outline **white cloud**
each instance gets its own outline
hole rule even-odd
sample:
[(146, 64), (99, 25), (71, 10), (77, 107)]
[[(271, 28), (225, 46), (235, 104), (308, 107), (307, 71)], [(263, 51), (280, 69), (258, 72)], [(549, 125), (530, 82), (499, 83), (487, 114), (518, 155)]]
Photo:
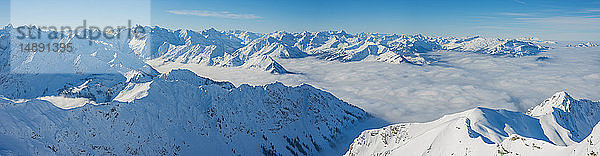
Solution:
[(524, 13), (520, 13), (506, 12), (502, 12), (504, 13), (499, 13), (500, 15), (515, 16), (532, 16), (532, 14)]
[(588, 28), (597, 27), (595, 26), (600, 26), (600, 18), (592, 16), (558, 16), (554, 17), (550, 17), (532, 18), (515, 18), (524, 22), (539, 24), (551, 25), (555, 25), (570, 26), (569, 28), (573, 26), (582, 26)]
[[(546, 37), (551, 36), (558, 37), (557, 40), (598, 40), (593, 36), (599, 34), (598, 28), (600, 27), (600, 15), (588, 14), (575, 14), (551, 15), (539, 13), (516, 13), (504, 12), (498, 14), (512, 19), (508, 21), (497, 25), (509, 28), (525, 28), (520, 32), (530, 32), (546, 36)], [(595, 11), (592, 8), (585, 11)]]
[(241, 14), (224, 11), (219, 12), (215, 11), (199, 10), (170, 10), (169, 13), (180, 15), (189, 15), (207, 17), (216, 17), (220, 18), (237, 19), (261, 19), (262, 17), (252, 14)]
[(586, 10), (589, 12), (600, 12), (600, 9), (588, 9), (590, 10)]
[(583, 11), (575, 12), (578, 13), (586, 14), (589, 13), (593, 13), (600, 12), (600, 8), (595, 8), (597, 9), (588, 9)]
[(525, 2), (520, 0), (514, 0), (514, 2), (524, 5), (528, 3)]

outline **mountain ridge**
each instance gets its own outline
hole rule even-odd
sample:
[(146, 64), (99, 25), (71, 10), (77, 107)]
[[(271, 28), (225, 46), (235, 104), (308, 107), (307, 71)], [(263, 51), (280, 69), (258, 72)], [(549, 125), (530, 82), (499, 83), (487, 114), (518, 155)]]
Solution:
[[(458, 113), (445, 116), (435, 121), (424, 123), (407, 123), (397, 124), (378, 129), (364, 131), (352, 144), (345, 155), (397, 155), (401, 154), (418, 155), (516, 155), (526, 153), (548, 153), (563, 148), (580, 148), (586, 145), (585, 140), (593, 139), (600, 128), (600, 118), (596, 115), (589, 115), (600, 113), (600, 109), (587, 109), (600, 107), (600, 101), (595, 102), (583, 99), (576, 100), (565, 92), (558, 92), (537, 106), (533, 107), (528, 114), (499, 109), (492, 109), (480, 107)], [(568, 150), (561, 150), (566, 155), (574, 155)], [(598, 153), (597, 145), (589, 144), (597, 150), (590, 151)]]
[[(188, 70), (173, 70), (150, 79), (133, 76), (123, 86), (128, 86), (120, 94), (134, 94), (117, 96), (132, 100), (123, 102), (111, 101), (88, 103), (72, 108), (59, 108), (63, 103), (76, 98), (86, 98), (85, 94), (61, 95), (61, 93), (47, 94), (42, 96), (57, 95), (62, 98), (57, 101), (39, 99), (12, 100), (19, 97), (0, 99), (0, 143), (0, 153), (7, 154), (13, 153), (70, 154), (181, 154), (202, 152), (206, 154), (220, 155), (226, 153), (232, 154), (271, 155), (306, 155), (333, 150), (335, 143), (346, 128), (354, 125), (358, 122), (372, 117), (361, 109), (340, 100), (330, 93), (315, 88), (309, 85), (303, 85), (292, 87), (285, 86), (281, 83), (274, 83), (263, 86), (242, 85), (237, 87), (228, 82), (218, 82), (199, 76)], [(71, 89), (94, 87), (90, 82), (82, 81), (83, 84), (75, 83)], [(94, 78), (98, 82), (109, 81), (119, 82), (126, 78), (113, 79)], [(128, 87), (139, 85), (147, 87)]]

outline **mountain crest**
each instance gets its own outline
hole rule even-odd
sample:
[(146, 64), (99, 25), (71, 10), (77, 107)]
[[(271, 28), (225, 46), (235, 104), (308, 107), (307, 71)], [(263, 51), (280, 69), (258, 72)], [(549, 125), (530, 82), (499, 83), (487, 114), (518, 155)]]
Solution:
[[(494, 109), (479, 107), (459, 113), (447, 115), (435, 121), (424, 123), (401, 123), (377, 129), (364, 131), (351, 145), (345, 155), (349, 156), (368, 155), (494, 155), (497, 151), (499, 155), (589, 155), (581, 153), (597, 153), (598, 147), (598, 123), (600, 119), (600, 102), (583, 99), (574, 99), (565, 91), (557, 93), (529, 111), (527, 115), (520, 112), (498, 109)], [(569, 148), (578, 148), (573, 151)]]
[(561, 91), (554, 94), (552, 97), (545, 100), (539, 105), (534, 107), (529, 110), (528, 109), (527, 115), (534, 116), (540, 116), (552, 113), (555, 109), (559, 109), (565, 112), (570, 112), (571, 105), (573, 104), (575, 100), (565, 91)]

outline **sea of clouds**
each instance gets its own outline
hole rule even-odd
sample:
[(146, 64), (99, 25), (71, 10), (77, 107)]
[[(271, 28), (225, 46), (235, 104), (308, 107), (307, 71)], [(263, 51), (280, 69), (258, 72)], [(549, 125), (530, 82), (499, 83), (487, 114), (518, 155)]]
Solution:
[[(357, 106), (374, 115), (390, 122), (421, 122), (434, 120), (446, 114), (459, 112), (479, 106), (495, 108), (502, 108), (524, 112), (559, 91), (566, 91), (576, 98), (585, 98), (595, 100), (600, 100), (600, 48), (574, 48), (558, 47), (542, 53), (536, 56), (512, 57), (497, 57), (472, 53), (456, 52), (436, 52), (439, 56), (441, 61), (432, 65), (419, 66), (407, 64), (389, 64), (377, 62), (360, 62), (344, 63), (323, 61), (314, 58), (294, 59), (281, 59), (277, 60), (287, 69), (298, 74), (275, 75), (266, 72), (237, 68), (208, 67), (199, 65), (161, 64), (148, 62), (162, 72), (166, 72), (173, 68), (185, 68), (190, 69), (199, 75), (204, 76), (217, 80), (230, 81), (237, 85), (245, 83), (253, 85), (260, 85), (280, 81), (287, 85), (296, 85), (307, 83), (332, 93), (343, 100)], [(544, 56), (550, 59), (539, 59)]]

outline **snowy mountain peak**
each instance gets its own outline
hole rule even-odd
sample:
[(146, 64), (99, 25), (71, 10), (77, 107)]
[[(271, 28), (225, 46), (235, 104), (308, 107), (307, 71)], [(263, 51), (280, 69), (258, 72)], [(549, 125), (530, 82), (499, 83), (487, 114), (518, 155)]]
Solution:
[(203, 31), (206, 32), (219, 33), (221, 32), (219, 31), (214, 28), (210, 28), (206, 30)]
[(277, 74), (287, 74), (292, 72), (287, 71), (284, 67), (274, 60), (272, 57), (268, 56), (262, 56), (260, 57), (254, 57), (249, 59), (243, 66), (252, 69), (262, 69), (270, 73)]
[(531, 116), (540, 116), (552, 113), (556, 108), (565, 112), (569, 112), (572, 104), (574, 100), (575, 101), (566, 91), (562, 91), (554, 94), (552, 97), (545, 100), (540, 104), (528, 110), (527, 114)]
[(550, 98), (544, 101), (539, 105), (529, 110), (527, 114), (541, 120), (549, 121), (546, 127), (547, 131), (556, 131), (546, 134), (551, 138), (564, 138), (562, 139), (554, 139), (553, 142), (559, 145), (571, 145), (582, 140), (591, 133), (592, 129), (600, 120), (600, 101), (594, 101), (583, 99), (574, 99), (567, 93), (563, 91), (555, 94)]

